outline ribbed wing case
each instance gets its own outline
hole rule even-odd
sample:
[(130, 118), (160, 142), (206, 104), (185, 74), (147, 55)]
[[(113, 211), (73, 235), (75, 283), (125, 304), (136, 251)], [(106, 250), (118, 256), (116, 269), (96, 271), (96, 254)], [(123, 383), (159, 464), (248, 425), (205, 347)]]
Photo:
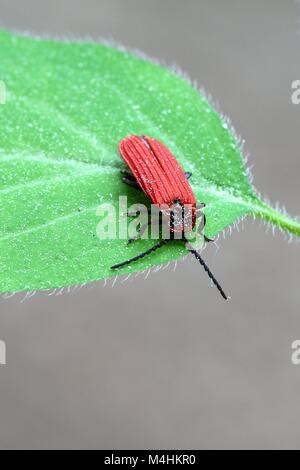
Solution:
[(174, 156), (165, 145), (155, 139), (145, 136), (140, 137), (132, 135), (122, 140), (119, 145), (119, 150), (122, 157), (130, 169), (133, 175), (144, 192), (151, 200), (153, 204), (160, 206), (165, 205), (172, 206), (175, 200), (180, 200), (182, 205), (191, 205), (196, 208), (196, 200), (191, 187), (180, 165)]

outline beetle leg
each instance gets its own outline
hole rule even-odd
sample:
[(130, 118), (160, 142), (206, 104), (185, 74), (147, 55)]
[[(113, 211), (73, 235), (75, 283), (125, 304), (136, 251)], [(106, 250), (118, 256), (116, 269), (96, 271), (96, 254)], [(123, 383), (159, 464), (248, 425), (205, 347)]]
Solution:
[[(201, 203), (200, 205), (197, 205), (197, 210), (196, 208), (197, 217), (200, 211), (202, 214), (203, 220), (202, 224), (200, 224), (199, 229), (199, 234), (202, 234), (202, 230), (203, 231), (207, 221), (206, 216), (204, 213), (202, 213), (202, 209), (206, 207), (205, 203)], [(207, 236), (203, 234), (203, 235), (205, 242), (213, 242), (216, 240), (208, 238)]]
[(122, 170), (124, 169), (120, 170), (121, 175), (125, 176), (130, 179), (135, 179), (131, 172), (126, 170)]
[(147, 256), (154, 252), (158, 249), (162, 247), (171, 240), (160, 240), (158, 243), (151, 248), (144, 252), (130, 259), (123, 262), (117, 264), (111, 267), (111, 269), (117, 269), (126, 266)]
[(129, 178), (124, 176), (122, 179), (124, 183), (131, 187), (133, 187), (137, 189), (141, 190), (141, 189), (137, 182), (133, 179), (129, 179)]
[[(159, 225), (161, 221), (160, 221), (159, 217), (158, 219), (153, 219), (146, 223), (147, 224), (142, 225), (140, 229), (139, 228), (139, 233), (134, 237), (128, 240), (127, 244), (130, 244), (137, 240), (141, 238), (145, 232), (147, 228), (153, 224), (155, 225)], [(148, 213), (150, 216), (150, 211)]]
[[(203, 234), (203, 235), (205, 242), (213, 242), (216, 240), (208, 238), (207, 236)], [(203, 230), (205, 226), (207, 221), (206, 216), (207, 215), (203, 214)]]
[(147, 222), (147, 224), (142, 225), (140, 229), (139, 228), (139, 233), (135, 236), (129, 239), (127, 243), (128, 245), (141, 238), (150, 224), (152, 222)]
[(141, 214), (145, 214), (147, 213), (149, 217), (151, 213), (151, 211), (143, 205), (140, 205), (142, 206), (138, 209), (134, 211), (128, 211), (127, 214), (130, 217), (135, 217)]
[(123, 182), (129, 186), (133, 187), (137, 189), (141, 190), (141, 189), (134, 176), (129, 172), (125, 170), (121, 170), (121, 173)]

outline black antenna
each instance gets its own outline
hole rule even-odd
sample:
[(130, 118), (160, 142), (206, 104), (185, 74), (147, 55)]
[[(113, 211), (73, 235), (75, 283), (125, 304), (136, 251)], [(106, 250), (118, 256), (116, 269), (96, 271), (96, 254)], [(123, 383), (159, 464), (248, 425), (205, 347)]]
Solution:
[(163, 246), (168, 242), (171, 240), (169, 239), (166, 239), (162, 240), (158, 243), (146, 251), (130, 259), (112, 266), (111, 269), (117, 269), (124, 266), (131, 264), (131, 263), (143, 258), (146, 256), (147, 256)]
[(228, 298), (221, 286), (212, 273), (199, 253), (195, 250), (189, 250), (196, 258), (200, 263), (201, 264), (211, 280), (212, 280), (214, 284), (217, 288), (220, 293), (225, 300), (228, 300)]

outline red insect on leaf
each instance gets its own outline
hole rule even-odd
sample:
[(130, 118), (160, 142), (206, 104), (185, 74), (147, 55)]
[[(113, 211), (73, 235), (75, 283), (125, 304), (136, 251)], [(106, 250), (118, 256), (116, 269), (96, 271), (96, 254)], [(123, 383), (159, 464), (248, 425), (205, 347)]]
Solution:
[[(198, 212), (202, 210), (205, 205), (203, 203), (198, 206), (195, 196), (188, 180), (193, 175), (190, 173), (185, 173), (175, 157), (165, 145), (153, 138), (146, 136), (137, 136), (133, 135), (123, 139), (119, 144), (119, 149), (121, 156), (129, 168), (131, 172), (122, 177), (125, 184), (142, 189), (145, 194), (150, 198), (151, 202), (160, 209), (163, 216), (170, 215), (170, 238), (161, 240), (154, 246), (145, 252), (130, 259), (113, 266), (112, 269), (120, 268), (138, 260), (152, 253), (174, 238), (176, 233), (181, 233), (184, 241), (187, 241), (185, 235), (193, 230), (195, 226)], [(227, 299), (226, 295), (218, 282), (211, 272), (198, 251), (189, 247), (189, 251), (196, 257), (220, 292), (223, 297)], [(180, 217), (180, 223), (176, 222), (178, 219), (173, 215), (179, 211)], [(206, 220), (203, 215), (203, 229)], [(205, 241), (211, 241), (211, 240), (204, 236)]]

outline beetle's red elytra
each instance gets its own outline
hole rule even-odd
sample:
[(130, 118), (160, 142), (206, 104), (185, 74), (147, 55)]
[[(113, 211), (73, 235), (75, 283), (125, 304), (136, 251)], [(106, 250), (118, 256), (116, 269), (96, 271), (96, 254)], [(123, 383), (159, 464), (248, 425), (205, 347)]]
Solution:
[[(171, 220), (170, 232), (174, 234), (179, 231), (182, 232), (183, 240), (187, 241), (184, 234), (194, 229), (196, 222), (197, 212), (202, 210), (205, 205), (204, 203), (197, 206), (197, 201), (190, 184), (188, 180), (193, 175), (189, 172), (185, 173), (176, 158), (164, 144), (153, 138), (146, 136), (141, 136), (131, 135), (121, 140), (119, 144), (119, 151), (122, 158), (129, 168), (130, 172), (123, 172), (123, 182), (129, 185), (142, 190), (149, 198), (152, 203), (159, 208), (169, 208), (171, 212)], [(130, 259), (112, 266), (112, 269), (117, 269), (130, 264), (149, 255), (173, 239), (171, 235), (170, 239), (162, 239), (156, 245), (144, 252)], [(208, 275), (215, 285), (224, 299), (228, 299), (222, 288), (202, 258), (199, 252), (193, 249), (188, 249), (197, 259), (204, 268)], [(174, 222), (175, 218), (172, 218), (172, 211), (175, 205), (181, 210), (183, 221), (178, 225)], [(191, 214), (187, 222), (183, 209), (189, 206)], [(205, 241), (211, 241), (211, 240), (204, 236)], [(164, 210), (160, 211), (164, 216)], [(204, 225), (206, 220), (204, 215)]]

